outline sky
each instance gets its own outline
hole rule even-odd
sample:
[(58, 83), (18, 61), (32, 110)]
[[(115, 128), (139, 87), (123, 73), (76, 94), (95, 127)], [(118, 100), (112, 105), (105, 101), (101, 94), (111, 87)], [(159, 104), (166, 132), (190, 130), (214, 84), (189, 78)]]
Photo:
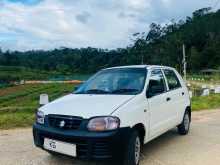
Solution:
[(216, 0), (0, 0), (0, 46), (2, 50), (16, 50), (23, 51), (37, 49), (49, 50), (54, 48), (67, 47), (73, 48), (90, 47), (113, 49), (127, 47), (131, 42), (132, 34), (139, 32), (147, 32), (149, 29), (149, 25), (153, 22), (163, 24), (169, 23), (173, 19), (177, 21), (180, 19), (184, 19), (188, 16), (191, 16), (193, 11), (204, 7), (215, 6), (215, 9), (220, 8), (220, 3)]

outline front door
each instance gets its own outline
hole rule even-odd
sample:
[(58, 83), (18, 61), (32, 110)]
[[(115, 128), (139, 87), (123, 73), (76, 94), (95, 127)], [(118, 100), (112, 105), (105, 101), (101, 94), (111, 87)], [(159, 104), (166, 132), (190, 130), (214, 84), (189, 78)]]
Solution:
[(150, 77), (146, 94), (148, 99), (149, 108), (150, 114), (150, 132), (150, 138), (153, 138), (159, 135), (165, 131), (168, 127), (169, 115), (169, 99), (167, 96), (167, 88), (165, 80), (162, 72), (161, 69), (153, 69), (150, 74)]

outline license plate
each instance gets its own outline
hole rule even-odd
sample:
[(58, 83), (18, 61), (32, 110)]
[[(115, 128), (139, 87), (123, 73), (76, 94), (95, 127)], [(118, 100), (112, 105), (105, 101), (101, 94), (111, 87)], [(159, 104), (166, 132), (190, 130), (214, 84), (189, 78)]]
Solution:
[(45, 138), (44, 141), (44, 148), (48, 150), (56, 152), (67, 155), (71, 156), (76, 157), (76, 145), (74, 144), (67, 143), (51, 139)]

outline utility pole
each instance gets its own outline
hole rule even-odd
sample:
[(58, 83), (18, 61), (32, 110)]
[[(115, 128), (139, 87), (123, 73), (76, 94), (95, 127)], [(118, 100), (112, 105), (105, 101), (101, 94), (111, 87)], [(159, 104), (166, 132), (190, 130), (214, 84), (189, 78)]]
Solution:
[(142, 54), (141, 64), (143, 65), (144, 63), (144, 55)]
[(185, 44), (183, 44), (183, 62), (182, 60), (183, 64), (183, 69), (184, 79), (186, 83), (186, 69), (187, 65), (186, 58), (185, 48)]

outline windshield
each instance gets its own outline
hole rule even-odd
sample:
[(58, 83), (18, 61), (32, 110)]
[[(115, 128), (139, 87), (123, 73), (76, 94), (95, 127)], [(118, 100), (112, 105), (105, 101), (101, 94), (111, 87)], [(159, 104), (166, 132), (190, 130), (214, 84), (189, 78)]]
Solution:
[(134, 95), (140, 93), (141, 93), (144, 87), (146, 76), (147, 71), (146, 68), (115, 68), (113, 69), (109, 69), (103, 70), (99, 72), (93, 76), (86, 82), (83, 85), (82, 84), (78, 90), (73, 93), (75, 94), (115, 94)]

